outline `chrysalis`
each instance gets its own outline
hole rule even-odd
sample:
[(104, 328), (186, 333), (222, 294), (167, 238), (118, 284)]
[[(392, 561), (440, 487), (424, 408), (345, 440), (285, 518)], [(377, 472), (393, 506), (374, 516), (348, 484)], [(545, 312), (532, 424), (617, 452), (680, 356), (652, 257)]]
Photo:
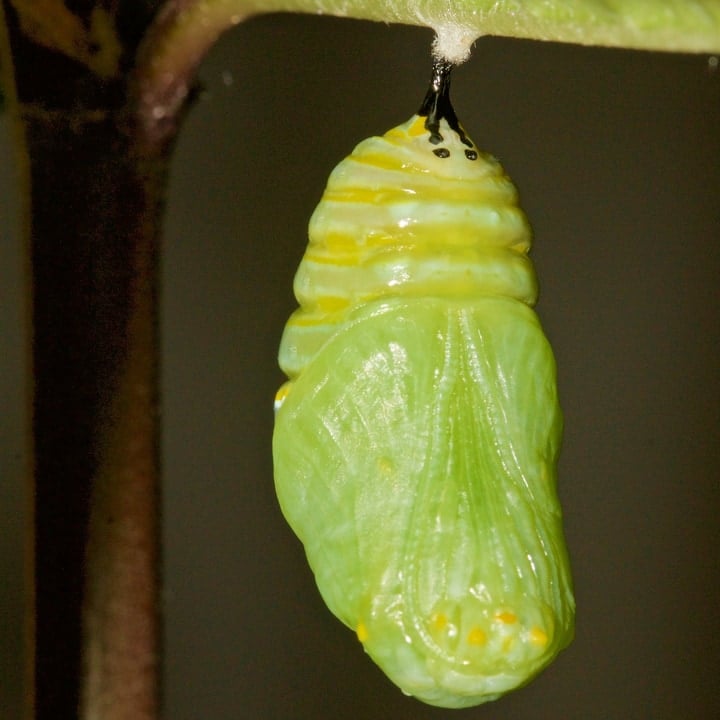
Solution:
[(303, 543), (321, 593), (331, 611), (356, 633), (368, 654), (403, 691), (435, 706), (465, 707), (491, 700), (527, 682), (572, 640), (574, 603), (556, 488), (556, 464), (562, 424), (556, 392), (554, 358), (535, 314), (536, 282), (529, 256), (530, 232), (512, 184), (494, 159), (478, 151), (458, 122), (448, 97), (450, 65), (436, 62), (431, 86), (420, 112), (403, 125), (364, 141), (332, 172), (324, 195), (310, 222), (309, 244), (293, 285), (300, 307), (288, 321), (280, 348), (280, 365), (290, 380), (277, 392), (274, 440), (275, 483), (282, 512)]

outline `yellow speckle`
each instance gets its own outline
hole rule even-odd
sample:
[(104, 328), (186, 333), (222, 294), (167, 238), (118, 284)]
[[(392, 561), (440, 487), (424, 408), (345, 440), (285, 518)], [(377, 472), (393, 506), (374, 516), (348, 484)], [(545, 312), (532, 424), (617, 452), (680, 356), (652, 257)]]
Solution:
[(317, 307), (320, 312), (328, 313), (337, 312), (348, 307), (349, 302), (348, 298), (326, 295), (317, 297)]
[(508, 653), (512, 648), (513, 647), (515, 638), (511, 636), (512, 637), (507, 637), (504, 641), (502, 647), (503, 652)]
[(329, 253), (319, 250), (308, 249), (305, 255), (304, 262), (307, 264), (314, 264), (326, 266), (330, 265), (348, 267), (352, 267), (358, 265), (359, 261), (357, 254), (352, 252), (344, 254), (337, 252)]
[(405, 137), (405, 132), (402, 126), (398, 126), (389, 130), (385, 133), (384, 137), (395, 139), (401, 139)]
[(368, 638), (368, 632), (366, 627), (364, 623), (360, 622), (357, 627), (356, 632), (359, 642), (364, 643)]
[(467, 642), (472, 645), (481, 646), (486, 644), (487, 640), (487, 636), (485, 632), (480, 628), (474, 627), (470, 632), (467, 637)]
[(289, 394), (291, 387), (291, 383), (286, 381), (279, 389), (276, 394), (274, 404), (275, 411), (279, 410), (282, 405)]
[(446, 616), (442, 613), (436, 613), (431, 618), (434, 629), (439, 630), (443, 630), (447, 625), (448, 621)]
[(373, 152), (368, 150), (362, 155), (354, 155), (353, 159), (358, 164), (380, 169), (397, 170), (403, 169), (402, 160), (385, 151), (379, 151)]
[(336, 203), (340, 202), (362, 204), (375, 204), (383, 201), (384, 188), (377, 189), (373, 188), (354, 187), (350, 190), (328, 191), (327, 190), (323, 198), (323, 202), (332, 202)]
[(545, 631), (540, 628), (534, 625), (529, 632), (529, 639), (531, 643), (538, 646), (542, 646), (546, 645), (548, 641), (548, 637)]
[(332, 253), (340, 251), (354, 251), (358, 244), (355, 234), (344, 233), (337, 231), (334, 232), (328, 231), (323, 235), (323, 246)]
[(382, 474), (386, 475), (390, 475), (394, 470), (394, 465), (393, 461), (389, 458), (385, 457), (380, 457), (377, 463), (378, 469)]
[(541, 462), (541, 474), (540, 478), (541, 482), (546, 483), (548, 480), (548, 469), (547, 464), (543, 462), (542, 464)]
[(509, 611), (500, 611), (495, 614), (495, 618), (496, 620), (505, 624), (513, 624), (517, 622), (517, 616), (513, 613)]
[(425, 122), (426, 118), (422, 116), (418, 116), (411, 126), (409, 127), (407, 132), (410, 137), (416, 137), (427, 133), (425, 126)]

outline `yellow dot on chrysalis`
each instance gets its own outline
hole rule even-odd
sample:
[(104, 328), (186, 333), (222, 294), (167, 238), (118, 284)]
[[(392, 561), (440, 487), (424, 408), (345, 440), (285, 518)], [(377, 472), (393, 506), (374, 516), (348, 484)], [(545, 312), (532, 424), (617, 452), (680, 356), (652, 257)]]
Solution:
[(424, 134), (428, 132), (425, 127), (426, 118), (422, 116), (418, 116), (411, 126), (408, 129), (408, 135), (412, 137), (416, 137)]
[(505, 624), (513, 624), (517, 621), (517, 617), (514, 613), (507, 611), (502, 611), (495, 614), (495, 619)]
[(502, 650), (506, 653), (510, 651), (514, 644), (514, 642), (515, 638), (511, 636), (512, 637), (507, 637), (504, 641), (502, 646)]
[(475, 627), (470, 632), (467, 637), (467, 642), (472, 645), (480, 646), (485, 645), (487, 641), (487, 637), (485, 632), (481, 628)]
[(378, 468), (380, 472), (386, 475), (393, 473), (394, 465), (392, 460), (386, 457), (380, 457), (378, 460)]
[(357, 637), (360, 642), (363, 643), (368, 639), (368, 632), (365, 624), (361, 622), (358, 625), (356, 631)]
[(291, 386), (291, 382), (286, 382), (280, 387), (275, 396), (274, 407), (275, 411), (279, 410), (282, 405), (289, 394)]
[(324, 313), (330, 313), (337, 312), (344, 309), (348, 306), (349, 302), (347, 298), (334, 296), (325, 295), (317, 298), (317, 308)]
[(529, 639), (531, 643), (538, 646), (542, 646), (546, 645), (548, 641), (548, 637), (546, 633), (540, 628), (534, 625), (529, 632)]
[(441, 630), (445, 628), (448, 622), (447, 617), (442, 613), (437, 613), (432, 616), (431, 620), (433, 627), (437, 630)]

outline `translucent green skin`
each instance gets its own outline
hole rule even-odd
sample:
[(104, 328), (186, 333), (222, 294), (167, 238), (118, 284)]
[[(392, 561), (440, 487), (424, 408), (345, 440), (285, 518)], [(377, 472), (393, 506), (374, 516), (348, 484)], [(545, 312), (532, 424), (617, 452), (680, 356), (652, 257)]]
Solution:
[(482, 153), (441, 120), (441, 145), (432, 142), (423, 117), (416, 116), (382, 136), (366, 139), (333, 172), (309, 227), (309, 244), (294, 283), (300, 306), (287, 323), (278, 357), (290, 380), (278, 393), (274, 448), (276, 489), (284, 514), (303, 543), (323, 597), (334, 614), (355, 631), (369, 654), (403, 691), (438, 706), (464, 707), (490, 700), (528, 681), (572, 639), (574, 606), (555, 486), (561, 427), (552, 354), (531, 306), (536, 296), (535, 274), (528, 257), (530, 231), (513, 186), (496, 160)]
[(572, 640), (574, 604), (555, 488), (556, 462), (561, 431), (553, 355), (534, 313), (526, 304), (510, 298), (489, 297), (470, 302), (439, 298), (382, 300), (359, 308), (302, 373), (278, 413), (274, 442), (276, 487), (283, 512), (304, 544), (320, 590), (332, 613), (357, 632), (369, 654), (403, 691), (431, 704), (446, 707), (464, 707), (490, 700), (526, 682)]

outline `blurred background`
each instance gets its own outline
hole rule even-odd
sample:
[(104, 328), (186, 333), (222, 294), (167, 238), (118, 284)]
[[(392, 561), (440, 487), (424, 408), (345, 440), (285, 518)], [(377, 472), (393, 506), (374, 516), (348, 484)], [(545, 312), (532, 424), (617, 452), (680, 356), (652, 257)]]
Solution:
[[(452, 81), (456, 111), (477, 145), (497, 156), (517, 185), (536, 234), (533, 256), (541, 283), (540, 316), (555, 351), (566, 426), (559, 485), (574, 573), (578, 611), (576, 640), (535, 682), (495, 703), (459, 712), (430, 708), (400, 694), (364, 654), (355, 637), (324, 609), (299, 543), (284, 522), (274, 498), (271, 457), (272, 399), (282, 379), (275, 357), (284, 322), (293, 308), (292, 279), (306, 242), (306, 225), (331, 169), (356, 143), (406, 120), (420, 105), (429, 75), (431, 31), (325, 17), (261, 16), (234, 29), (216, 46), (199, 72), (203, 91), (185, 124), (173, 162), (163, 256), (163, 361), (166, 714), (168, 720), (290, 719), (425, 720), (454, 717), (470, 720), (706, 719), (720, 717), (720, 311), (720, 71), (717, 58), (598, 49), (484, 38)], [(20, 719), (25, 448), (24, 302), (26, 297), (11, 135), (6, 116), (0, 119), (0, 718)]]

